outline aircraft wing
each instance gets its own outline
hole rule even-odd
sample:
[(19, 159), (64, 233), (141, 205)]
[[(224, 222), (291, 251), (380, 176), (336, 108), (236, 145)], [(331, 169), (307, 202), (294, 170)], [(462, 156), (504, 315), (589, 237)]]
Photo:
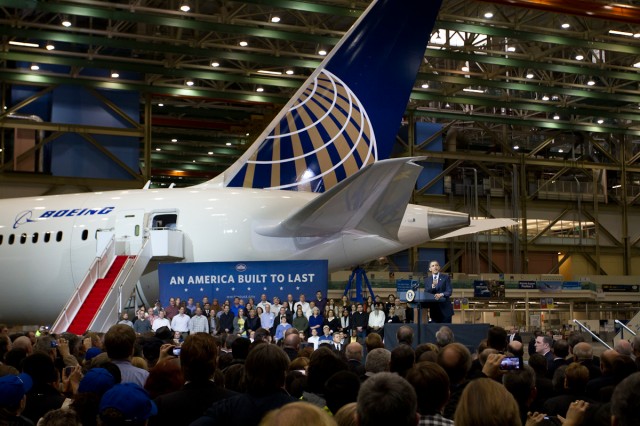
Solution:
[(413, 162), (422, 158), (398, 158), (376, 162), (365, 167), (355, 174), (339, 183), (329, 190), (321, 194), (298, 211), (277, 225), (259, 228), (255, 231), (261, 235), (277, 237), (321, 237), (347, 231), (359, 231), (395, 240), (398, 236), (398, 231), (417, 178), (422, 168)]
[(518, 223), (510, 219), (500, 218), (496, 219), (471, 219), (470, 225), (468, 226), (435, 238), (433, 240), (438, 240), (476, 233), (502, 227), (517, 225)]

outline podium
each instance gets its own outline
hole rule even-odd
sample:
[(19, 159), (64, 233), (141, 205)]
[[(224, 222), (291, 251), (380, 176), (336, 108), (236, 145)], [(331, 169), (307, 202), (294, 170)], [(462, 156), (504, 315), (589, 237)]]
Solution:
[(440, 303), (444, 301), (444, 298), (436, 299), (434, 295), (430, 293), (423, 289), (419, 289), (415, 290), (410, 289), (405, 291), (398, 291), (399, 298), (410, 306), (415, 308), (419, 304), (423, 305), (431, 303)]

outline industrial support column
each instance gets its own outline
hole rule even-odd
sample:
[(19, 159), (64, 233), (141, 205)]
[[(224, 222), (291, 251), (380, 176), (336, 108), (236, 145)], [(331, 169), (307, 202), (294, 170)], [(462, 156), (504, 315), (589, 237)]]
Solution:
[(144, 179), (147, 183), (151, 178), (151, 138), (152, 130), (151, 121), (152, 117), (151, 104), (150, 93), (145, 93), (144, 112)]

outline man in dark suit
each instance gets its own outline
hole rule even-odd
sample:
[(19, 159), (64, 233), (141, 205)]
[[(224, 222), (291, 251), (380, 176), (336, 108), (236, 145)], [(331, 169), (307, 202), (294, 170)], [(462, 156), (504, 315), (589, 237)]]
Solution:
[(540, 336), (536, 337), (535, 345), (536, 351), (540, 355), (544, 356), (547, 361), (547, 365), (548, 369), (552, 368), (554, 356), (551, 350), (553, 344), (553, 340), (549, 335)]
[(235, 393), (227, 390), (212, 380), (217, 366), (218, 349), (214, 337), (205, 333), (196, 333), (187, 337), (181, 348), (180, 358), (181, 368), (186, 382), (180, 390), (163, 395), (155, 399), (158, 410), (158, 415), (151, 418), (149, 425), (158, 425), (162, 424), (171, 425), (188, 424), (200, 417), (213, 403), (234, 395)]
[(518, 341), (522, 343), (522, 338), (520, 334), (518, 332), (517, 327), (513, 326), (514, 327), (511, 327), (510, 333), (508, 336), (508, 343), (510, 343), (514, 341)]
[(434, 295), (436, 302), (431, 302), (429, 308), (431, 321), (437, 323), (451, 323), (453, 314), (453, 308), (449, 300), (452, 294), (452, 287), (450, 277), (446, 274), (440, 272), (440, 266), (438, 262), (434, 260), (430, 262), (429, 270), (431, 274), (431, 279), (427, 279), (425, 283), (426, 291)]

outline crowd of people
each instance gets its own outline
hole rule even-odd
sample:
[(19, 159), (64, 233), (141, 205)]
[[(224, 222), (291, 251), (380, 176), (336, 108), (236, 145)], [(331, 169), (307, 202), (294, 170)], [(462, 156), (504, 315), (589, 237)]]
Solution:
[[(136, 322), (114, 324), (105, 334), (88, 332), (81, 336), (65, 333), (55, 336), (43, 331), (13, 334), (5, 326), (0, 331), (0, 425), (249, 425), (454, 425), (461, 426), (560, 424), (568, 425), (637, 425), (640, 402), (640, 338), (620, 342), (597, 358), (582, 334), (574, 333), (566, 339), (554, 340), (543, 334), (535, 337), (533, 352), (525, 364), (522, 340), (500, 327), (491, 327), (481, 345), (472, 351), (456, 341), (452, 328), (443, 325), (432, 343), (414, 343), (413, 328), (407, 324), (396, 329), (397, 347), (386, 349), (381, 334), (369, 326), (364, 338), (349, 334), (330, 315), (322, 321), (323, 339), (316, 345), (308, 340), (319, 332), (314, 327), (309, 338), (285, 315), (278, 318), (286, 327), (277, 341), (269, 328), (259, 327), (255, 330), (243, 325), (257, 316), (236, 316), (216, 329), (214, 334), (191, 320), (202, 315), (196, 307), (182, 329), (135, 327), (137, 321), (149, 322), (150, 310), (139, 310)], [(306, 301), (298, 301), (293, 310), (326, 312), (324, 307), (300, 306)], [(184, 309), (174, 299), (174, 319)], [(231, 312), (231, 305), (220, 310)]]

